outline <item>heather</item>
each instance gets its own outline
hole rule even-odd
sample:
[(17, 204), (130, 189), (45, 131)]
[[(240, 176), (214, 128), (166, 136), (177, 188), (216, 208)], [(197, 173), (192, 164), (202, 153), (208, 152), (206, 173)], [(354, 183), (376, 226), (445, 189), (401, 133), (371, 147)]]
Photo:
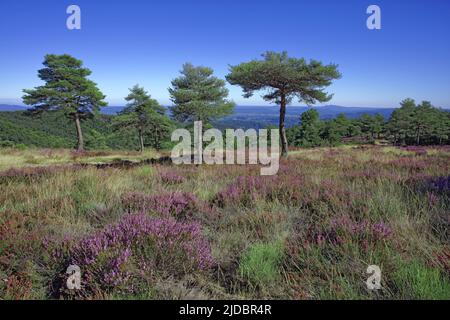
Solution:
[[(449, 195), (450, 151), (442, 146), (413, 148), (372, 146), (346, 147), (291, 150), (289, 158), (282, 160), (277, 176), (259, 176), (259, 166), (232, 165), (216, 166), (175, 166), (168, 163), (141, 163), (135, 166), (81, 165), (86, 162), (107, 164), (140, 156), (133, 153), (91, 152), (77, 153), (61, 150), (7, 150), (0, 159), (13, 156), (18, 167), (4, 161), (0, 166), (0, 297), (6, 299), (183, 299), (188, 298), (221, 299), (450, 299), (450, 200)], [(82, 290), (73, 292), (65, 287), (66, 269), (73, 263), (82, 269)], [(366, 288), (366, 268), (372, 264), (380, 266), (382, 273), (382, 290), (371, 291)], [(60, 155), (63, 163), (45, 162)], [(32, 157), (40, 163), (26, 163)]]
[[(118, 289), (121, 293), (136, 294), (140, 293), (136, 283), (141, 281), (148, 282), (150, 287), (156, 276), (165, 277), (180, 277), (186, 274), (197, 272), (211, 268), (214, 262), (211, 255), (209, 243), (202, 233), (202, 226), (198, 223), (181, 223), (169, 218), (156, 218), (143, 214), (130, 214), (122, 217), (119, 222), (110, 225), (69, 245), (69, 249), (65, 252), (56, 247), (50, 254), (55, 258), (80, 267), (83, 271), (82, 283), (86, 285), (76, 294), (87, 298), (99, 292), (109, 292)], [(65, 288), (63, 280), (60, 288), (53, 288), (53, 294), (59, 294), (63, 296), (70, 296), (70, 291)]]
[(187, 192), (170, 192), (148, 195), (141, 193), (132, 192), (124, 195), (122, 201), (124, 206), (130, 211), (139, 211), (152, 212), (167, 217), (172, 216), (180, 220), (191, 220), (196, 218), (199, 219), (212, 218), (213, 210), (207, 203), (197, 198), (194, 194)]

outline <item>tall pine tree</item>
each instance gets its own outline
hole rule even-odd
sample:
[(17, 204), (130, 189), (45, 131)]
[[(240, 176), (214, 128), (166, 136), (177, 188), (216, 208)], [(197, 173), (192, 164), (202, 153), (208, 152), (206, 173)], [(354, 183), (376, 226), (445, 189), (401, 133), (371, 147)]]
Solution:
[(88, 69), (83, 67), (83, 62), (67, 54), (61, 55), (50, 54), (45, 56), (44, 68), (38, 71), (38, 77), (46, 83), (34, 89), (24, 90), (25, 94), (23, 98), (24, 103), (34, 107), (27, 113), (32, 115), (51, 111), (62, 111), (65, 116), (73, 120), (75, 124), (77, 136), (77, 150), (84, 150), (84, 143), (81, 122), (86, 119), (93, 117), (98, 112), (100, 107), (107, 105), (103, 100), (105, 97), (97, 87), (95, 83), (87, 78), (92, 72)]
[(244, 97), (251, 97), (255, 91), (264, 90), (266, 94), (262, 97), (267, 101), (273, 102), (280, 105), (280, 111), (279, 126), (282, 148), (282, 153), (286, 158), (288, 154), (288, 146), (285, 128), (285, 123), (286, 107), (294, 98), (309, 105), (319, 102), (325, 102), (330, 100), (333, 96), (326, 93), (324, 89), (331, 84), (333, 80), (342, 77), (337, 69), (337, 65), (332, 64), (328, 65), (324, 65), (320, 62), (315, 60), (308, 62), (304, 59), (290, 58), (286, 52), (279, 53), (271, 52), (266, 52), (263, 56), (263, 60), (255, 60), (237, 65), (231, 67), (230, 72), (226, 77), (228, 81), (233, 85), (238, 85), (242, 87), (244, 92)]
[(232, 113), (235, 104), (227, 99), (228, 95), (228, 91), (225, 86), (226, 82), (213, 76), (213, 69), (201, 66), (196, 67), (189, 63), (185, 63), (181, 72), (181, 76), (172, 81), (172, 86), (169, 90), (171, 100), (174, 105), (170, 108), (174, 119), (182, 123), (191, 124), (195, 121), (202, 121), (205, 127), (215, 120)]
[(145, 137), (150, 135), (151, 145), (157, 148), (159, 148), (161, 141), (170, 129), (171, 125), (170, 120), (165, 114), (165, 109), (154, 99), (146, 92), (144, 88), (137, 85), (135, 85), (130, 91), (129, 95), (124, 99), (129, 102), (121, 113), (114, 119), (113, 124), (114, 127), (119, 130), (126, 129), (135, 129), (138, 135), (140, 151), (143, 152), (146, 144)]

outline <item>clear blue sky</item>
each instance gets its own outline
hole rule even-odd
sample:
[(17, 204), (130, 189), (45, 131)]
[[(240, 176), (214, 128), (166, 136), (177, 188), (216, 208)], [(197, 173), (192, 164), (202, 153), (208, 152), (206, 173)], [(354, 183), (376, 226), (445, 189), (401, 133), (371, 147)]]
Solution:
[[(107, 101), (112, 105), (121, 105), (129, 87), (137, 83), (144, 86), (160, 103), (169, 104), (167, 89), (185, 61), (212, 67), (218, 77), (224, 77), (230, 65), (256, 58), (266, 50), (287, 51), (293, 56), (318, 59), (339, 64), (343, 77), (328, 89), (336, 95), (330, 103), (347, 106), (395, 107), (404, 98), (426, 99), (441, 107), (450, 107), (450, 1), (446, 0), (325, 0), (232, 0), (224, 1), (176, 0), (155, 1), (149, 0), (39, 0), (0, 0), (0, 103), (21, 103), (22, 88), (31, 88), (40, 84), (37, 74), (46, 53), (67, 53), (83, 60), (86, 66), (94, 72), (91, 77), (107, 96)], [(371, 31), (366, 28), (366, 8), (371, 4), (380, 5), (382, 12), (382, 30)], [(78, 4), (82, 11), (82, 29), (70, 31), (66, 27), (66, 7), (71, 4)], [(229, 86), (231, 98), (237, 103), (256, 105), (263, 103), (261, 98), (243, 99), (239, 88)]]

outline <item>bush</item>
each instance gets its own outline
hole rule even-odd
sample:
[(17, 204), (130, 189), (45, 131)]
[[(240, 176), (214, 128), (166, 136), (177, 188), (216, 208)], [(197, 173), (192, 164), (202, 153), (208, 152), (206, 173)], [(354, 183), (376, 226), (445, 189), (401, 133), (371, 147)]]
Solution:
[(205, 202), (197, 198), (194, 194), (186, 192), (177, 192), (149, 195), (135, 192), (131, 192), (123, 196), (122, 202), (127, 209), (131, 212), (152, 212), (167, 217), (171, 216), (176, 218), (179, 220), (191, 220), (194, 218), (210, 218), (214, 213), (210, 206)]
[(28, 148), (27, 145), (26, 145), (22, 143), (18, 144), (17, 143), (14, 147), (15, 149), (20, 150), (26, 150)]
[(116, 289), (134, 293), (136, 288), (133, 284), (138, 279), (144, 280), (158, 273), (166, 273), (176, 277), (180, 277), (187, 273), (196, 272), (210, 268), (213, 264), (209, 242), (202, 236), (202, 226), (198, 223), (181, 223), (169, 218), (153, 218), (145, 214), (132, 214), (124, 216), (118, 223), (107, 226), (98, 232), (83, 239), (74, 245), (69, 254), (68, 260), (70, 265), (76, 265), (80, 267), (82, 275), (83, 296), (90, 296), (96, 292), (109, 292)]
[(14, 147), (14, 143), (12, 141), (6, 140), (2, 140), (4, 141), (0, 141), (0, 148), (9, 148)]

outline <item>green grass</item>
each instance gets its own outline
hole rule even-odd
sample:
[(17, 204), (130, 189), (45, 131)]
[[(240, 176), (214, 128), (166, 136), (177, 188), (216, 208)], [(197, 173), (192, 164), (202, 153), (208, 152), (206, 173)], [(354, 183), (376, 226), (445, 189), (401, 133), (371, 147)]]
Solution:
[(448, 278), (442, 274), (438, 269), (427, 266), (416, 258), (411, 261), (402, 261), (398, 262), (398, 265), (393, 277), (395, 284), (398, 289), (401, 296), (406, 299), (445, 300), (450, 300), (450, 282)]
[(283, 248), (280, 242), (275, 243), (270, 243), (266, 244), (262, 243), (252, 245), (244, 254), (240, 263), (239, 269), (241, 276), (247, 279), (253, 284), (263, 286), (272, 284), (278, 280), (280, 276), (280, 263), (283, 257)]

